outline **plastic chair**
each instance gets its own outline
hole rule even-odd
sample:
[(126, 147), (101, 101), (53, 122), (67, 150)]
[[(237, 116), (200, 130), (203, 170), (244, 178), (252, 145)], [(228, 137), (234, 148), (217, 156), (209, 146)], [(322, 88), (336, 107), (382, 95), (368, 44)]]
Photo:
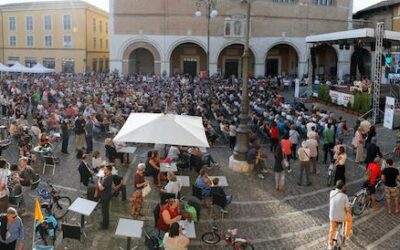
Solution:
[(20, 194), (11, 196), (9, 196), (9, 204), (16, 207), (18, 209), (19, 209), (22, 203), (23, 199), (23, 195), (21, 192)]
[(38, 186), (41, 181), (41, 179), (39, 175), (37, 173), (34, 178), (32, 183), (31, 184), (31, 190), (35, 190)]
[(52, 166), (53, 168), (52, 176), (53, 175), (55, 174), (56, 161), (54, 157), (52, 156), (44, 156), (44, 162), (43, 171), (43, 175), (45, 172), (46, 166)]

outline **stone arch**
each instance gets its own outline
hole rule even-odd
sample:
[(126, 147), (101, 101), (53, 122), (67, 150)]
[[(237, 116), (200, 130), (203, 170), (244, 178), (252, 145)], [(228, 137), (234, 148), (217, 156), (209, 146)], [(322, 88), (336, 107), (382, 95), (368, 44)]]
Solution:
[(311, 56), (311, 60), (313, 69), (313, 81), (317, 76), (319, 80), (326, 80), (338, 77), (337, 74), (339, 55), (337, 50), (335, 47), (328, 44), (321, 44), (311, 49), (314, 51)]
[(195, 43), (190, 42), (186, 43), (182, 43), (175, 47), (171, 54), (170, 61), (169, 59), (170, 65), (170, 72), (173, 74), (187, 74), (193, 77), (197, 76), (202, 72), (207, 71), (207, 54), (205, 50), (199, 45)]
[[(241, 42), (231, 42), (224, 45), (219, 51), (217, 55), (217, 66), (219, 71), (223, 77), (229, 77), (234, 74), (236, 77), (242, 77), (243, 69), (242, 57), (243, 53), (243, 48), (244, 44)], [(249, 75), (254, 77), (255, 66), (256, 60), (256, 56), (253, 49), (249, 46)]]
[(122, 73), (126, 75), (127, 74), (129, 73), (129, 61), (131, 53), (138, 49), (144, 49), (148, 51), (153, 55), (154, 61), (154, 73), (157, 74), (161, 74), (161, 54), (159, 48), (151, 42), (144, 40), (130, 40), (125, 43), (125, 46), (122, 46), (121, 52), (122, 64)]
[(165, 61), (169, 61), (173, 52), (178, 46), (186, 43), (190, 43), (195, 44), (199, 46), (207, 53), (207, 46), (201, 40), (194, 38), (181, 38), (183, 39), (179, 39), (172, 43), (168, 48), (164, 59)]
[(300, 52), (296, 45), (288, 41), (277, 41), (269, 46), (265, 54), (265, 75), (274, 77), (280, 75), (293, 76), (298, 74), (298, 67), (301, 56)]

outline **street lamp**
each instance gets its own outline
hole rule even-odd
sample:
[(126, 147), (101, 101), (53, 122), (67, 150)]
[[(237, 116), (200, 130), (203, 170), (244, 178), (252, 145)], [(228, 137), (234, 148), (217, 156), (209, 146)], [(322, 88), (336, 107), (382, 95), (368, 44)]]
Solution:
[(197, 17), (201, 17), (202, 16), (202, 12), (200, 10), (202, 3), (205, 4), (207, 11), (207, 60), (207, 77), (210, 84), (209, 78), (210, 80), (210, 71), (209, 67), (210, 57), (210, 19), (218, 16), (218, 12), (215, 8), (215, 0), (196, 0), (196, 5), (197, 9), (195, 13), (196, 18)]
[[(248, 124), (249, 114), (248, 78), (249, 72), (249, 49), (250, 27), (251, 4), (251, 0), (242, 0), (241, 2), (246, 4), (247, 8), (246, 23), (246, 32), (244, 49), (243, 56), (243, 63), (242, 92), (241, 109), (239, 117), (240, 123), (237, 129), (237, 139), (233, 154), (233, 161), (230, 161), (230, 166), (233, 170), (245, 172), (250, 170), (247, 163), (247, 156), (249, 145), (249, 128)], [(235, 167), (235, 165), (242, 166), (240, 167)]]

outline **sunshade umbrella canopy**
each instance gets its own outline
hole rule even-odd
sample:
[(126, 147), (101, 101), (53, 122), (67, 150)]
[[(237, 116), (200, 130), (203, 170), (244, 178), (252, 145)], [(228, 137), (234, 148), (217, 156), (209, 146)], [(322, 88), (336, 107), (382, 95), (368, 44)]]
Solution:
[(131, 113), (124, 125), (112, 141), (117, 142), (129, 142), (144, 143), (167, 144), (185, 146), (209, 147), (201, 117), (169, 114), (149, 113)]

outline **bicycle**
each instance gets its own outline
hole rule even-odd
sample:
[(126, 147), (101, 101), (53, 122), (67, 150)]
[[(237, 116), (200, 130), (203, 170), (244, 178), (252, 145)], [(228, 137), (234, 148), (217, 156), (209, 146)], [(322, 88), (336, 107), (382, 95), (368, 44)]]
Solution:
[[(352, 213), (355, 215), (361, 215), (365, 210), (367, 206), (368, 208), (371, 204), (371, 199), (370, 194), (367, 189), (367, 187), (365, 187), (356, 193), (354, 198), (351, 204), (352, 208)], [(380, 180), (376, 183), (375, 187), (376, 191), (375, 195), (376, 197), (376, 201), (379, 202), (383, 200), (385, 196), (385, 188), (384, 183)]]
[(248, 250), (246, 249), (252, 250), (255, 248), (254, 247), (249, 239), (247, 239), (236, 237), (238, 229), (227, 229), (226, 232), (220, 232), (217, 226), (213, 224), (212, 229), (212, 231), (204, 233), (201, 237), (201, 240), (205, 243), (210, 245), (214, 245), (220, 242), (221, 240), (221, 236), (228, 246), (230, 246), (236, 250)]
[(336, 229), (335, 235), (333, 240), (334, 246), (334, 248), (332, 249), (339, 250), (340, 250), (342, 246), (344, 246), (346, 238), (345, 235), (345, 222), (339, 222)]
[(72, 203), (70, 198), (66, 196), (62, 196), (60, 195), (60, 191), (56, 190), (50, 182), (46, 182), (50, 189), (50, 191), (47, 189), (42, 189), (38, 190), (38, 193), (40, 197), (43, 201), (41, 207), (44, 208), (47, 214), (52, 215), (58, 220), (62, 219), (68, 212), (68, 209)]
[(328, 187), (334, 184), (335, 175), (336, 171), (336, 166), (334, 162), (333, 162), (329, 164), (328, 168), (327, 181), (327, 185)]

